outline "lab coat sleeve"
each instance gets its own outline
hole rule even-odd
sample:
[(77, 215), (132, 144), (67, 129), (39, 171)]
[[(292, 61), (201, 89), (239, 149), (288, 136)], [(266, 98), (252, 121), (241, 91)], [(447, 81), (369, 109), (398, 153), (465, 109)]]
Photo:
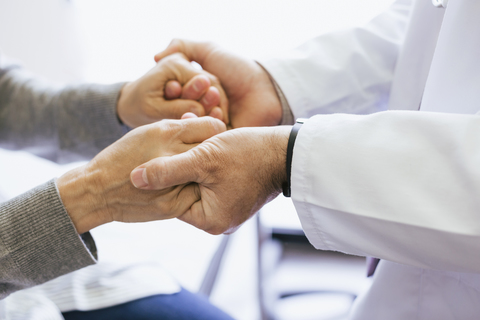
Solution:
[(480, 116), (406, 111), (386, 111), (368, 115), (349, 115), (345, 114), (319, 115), (311, 118), (301, 128), (295, 144), (292, 165), (292, 198), (307, 236), (317, 249), (334, 250), (356, 255), (371, 256), (418, 267), (463, 272), (480, 272), (480, 203)]
[(391, 84), (398, 54), (403, 41), (410, 13), (412, 0), (397, 0), (389, 9), (375, 18), (371, 22), (364, 26), (320, 36), (307, 42), (298, 48), (272, 59), (258, 61), (270, 73), (283, 92), (289, 104), (295, 118), (302, 117), (306, 118), (318, 114), (326, 114), (340, 112), (358, 114), (368, 114), (378, 111), (386, 110)]

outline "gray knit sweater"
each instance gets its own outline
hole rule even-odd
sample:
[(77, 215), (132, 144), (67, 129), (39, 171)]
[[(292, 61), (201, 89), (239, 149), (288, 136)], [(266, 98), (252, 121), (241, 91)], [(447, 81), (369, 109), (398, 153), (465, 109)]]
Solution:
[[(105, 85), (82, 85), (66, 87), (55, 87), (32, 77), (20, 68), (5, 64), (0, 57), (0, 148), (15, 150), (24, 150), (59, 163), (92, 158), (97, 153), (121, 137), (124, 130), (118, 120), (116, 114), (116, 104), (119, 92), (123, 84)], [(78, 235), (61, 201), (54, 179), (0, 205), (0, 300), (15, 291), (42, 283), (62, 275), (95, 263), (95, 256), (93, 239), (88, 239), (88, 233), (84, 242)]]

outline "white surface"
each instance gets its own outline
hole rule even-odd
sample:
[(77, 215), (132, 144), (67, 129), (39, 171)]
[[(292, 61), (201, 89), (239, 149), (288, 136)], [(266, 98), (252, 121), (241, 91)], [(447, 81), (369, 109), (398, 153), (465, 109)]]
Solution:
[(140, 76), (154, 64), (153, 55), (167, 47), (172, 38), (181, 38), (213, 41), (234, 52), (254, 59), (277, 54), (275, 53), (293, 48), (313, 37), (329, 31), (363, 23), (367, 21), (393, 1), (383, 0), (263, 0), (226, 1), (222, 0), (177, 0), (173, 1), (139, 0), (82, 0), (74, 2), (78, 9), (85, 46), (87, 67), (86, 78), (90, 81), (111, 82), (121, 80), (132, 80)]
[(77, 15), (70, 1), (64, 0), (43, 0), (39, 1), (33, 0), (0, 0), (0, 50), (10, 57), (21, 60), (27, 68), (37, 75), (41, 75), (48, 79), (60, 82), (82, 80), (85, 68), (84, 61), (84, 54), (80, 40), (76, 21)]
[(287, 198), (280, 194), (275, 200), (269, 203), (262, 208), (261, 221), (265, 227), (276, 228), (295, 229), (302, 230), (301, 224), (292, 201), (291, 198)]

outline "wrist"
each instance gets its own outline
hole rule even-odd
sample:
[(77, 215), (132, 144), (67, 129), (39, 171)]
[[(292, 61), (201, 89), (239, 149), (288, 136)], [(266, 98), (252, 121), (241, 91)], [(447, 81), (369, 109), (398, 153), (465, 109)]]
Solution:
[(283, 188), (283, 193), (285, 197), (291, 197), (291, 174), (293, 155), (294, 146), (296, 141), (297, 135), (301, 127), (306, 119), (298, 118), (296, 122), (291, 129), (288, 140), (287, 148), (286, 153), (286, 168), (285, 166), (286, 174), (286, 180), (283, 185), (282, 190)]
[(271, 146), (272, 156), (273, 160), (270, 166), (272, 170), (272, 175), (271, 173), (273, 188), (277, 194), (282, 192), (282, 187), (288, 179), (286, 171), (286, 157), (289, 137), (291, 130), (292, 126), (278, 126), (272, 128), (272, 133), (270, 139), (267, 143)]
[(269, 73), (261, 64), (257, 63), (257, 65), (261, 68), (261, 72), (260, 79), (259, 83), (263, 83), (263, 87), (262, 90), (264, 93), (268, 93), (268, 100), (264, 102), (264, 107), (267, 108), (268, 115), (265, 116), (269, 121), (268, 125), (278, 125), (282, 122), (283, 114), (283, 109), (282, 105), (281, 96), (277, 89), (276, 83)]
[(103, 208), (104, 204), (96, 187), (94, 172), (89, 172), (87, 164), (68, 172), (56, 180), (62, 202), (74, 225), (78, 233), (81, 234), (110, 221), (105, 213), (108, 211)]
[(121, 123), (131, 128), (135, 128), (135, 124), (130, 120), (131, 116), (129, 113), (131, 102), (129, 99), (133, 90), (133, 82), (127, 82), (120, 91), (119, 96), (117, 103), (117, 109), (116, 107), (117, 116)]

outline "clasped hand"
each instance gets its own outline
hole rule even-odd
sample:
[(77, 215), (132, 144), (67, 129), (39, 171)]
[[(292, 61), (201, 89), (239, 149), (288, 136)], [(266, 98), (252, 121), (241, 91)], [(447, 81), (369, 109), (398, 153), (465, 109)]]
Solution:
[(175, 40), (166, 50), (155, 57), (157, 61), (168, 58), (170, 53), (181, 52), (189, 59), (198, 62), (204, 69), (218, 77), (229, 100), (229, 117), (233, 127), (248, 127), (224, 132), (210, 138), (184, 153), (176, 155), (156, 158), (136, 168), (131, 174), (131, 181), (138, 188), (144, 190), (164, 190), (181, 185), (188, 185), (183, 194), (190, 193), (189, 199), (195, 199), (194, 203), (178, 218), (212, 234), (231, 233), (260, 209), (263, 205), (277, 196), (281, 190), (282, 184), (286, 179), (285, 165), (286, 149), (290, 127), (269, 127), (251, 128), (255, 126), (276, 125), (280, 122), (282, 114), (280, 102), (268, 74), (256, 63), (229, 53), (209, 43), (199, 43)]
[[(282, 116), (281, 105), (268, 75), (257, 63), (235, 56), (208, 43), (196, 43), (176, 40), (162, 53), (156, 56), (157, 65), (143, 77), (123, 87), (117, 106), (118, 117), (128, 126), (137, 128), (103, 151), (88, 164), (71, 171), (58, 179), (57, 183), (62, 200), (78, 232), (82, 233), (102, 224), (113, 221), (134, 222), (178, 218), (212, 234), (232, 232), (265, 204), (278, 195), (285, 180), (285, 154), (290, 127), (252, 127), (278, 124)], [(189, 61), (197, 61), (205, 70), (194, 69)], [(235, 127), (251, 127), (226, 131), (225, 122)], [(183, 117), (194, 119), (156, 121), (168, 118), (179, 118), (187, 112)], [(213, 117), (195, 118), (205, 114)]]
[(129, 176), (132, 169), (148, 160), (160, 157), (167, 157), (184, 152), (196, 146), (203, 141), (226, 130), (225, 124), (219, 120), (209, 117), (180, 120), (166, 120), (143, 126), (131, 131), (119, 140), (104, 150), (86, 165), (75, 169), (60, 177), (57, 181), (59, 192), (65, 207), (78, 232), (82, 233), (102, 224), (114, 221), (129, 222), (140, 222), (173, 218), (183, 215), (199, 198), (194, 185), (188, 183), (172, 186), (156, 191), (145, 191), (136, 189), (130, 182)]

